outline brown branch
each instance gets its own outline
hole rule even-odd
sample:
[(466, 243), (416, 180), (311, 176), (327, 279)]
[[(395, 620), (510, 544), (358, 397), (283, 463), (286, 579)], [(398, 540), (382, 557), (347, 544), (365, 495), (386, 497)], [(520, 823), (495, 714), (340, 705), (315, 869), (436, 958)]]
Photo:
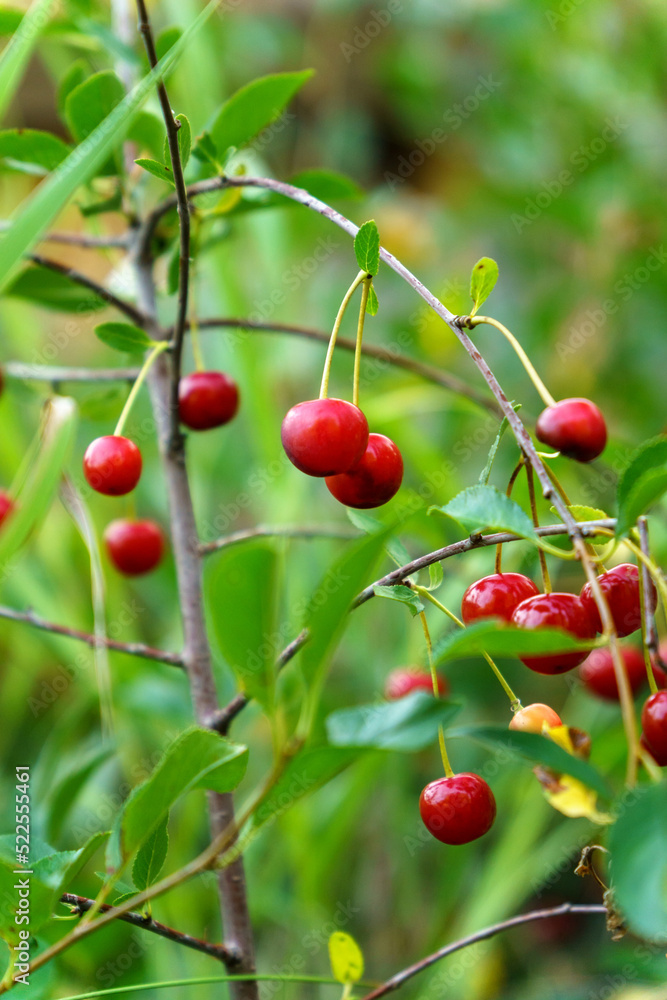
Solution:
[(601, 904), (573, 904), (568, 902), (552, 908), (524, 913), (486, 928), (465, 937), (442, 948), (398, 973), (383, 984), (364, 996), (361, 1000), (376, 1000), (396, 990), (411, 978), (455, 952), (495, 936), (514, 927), (539, 920), (549, 919), (569, 914), (607, 914), (607, 907)]
[(103, 368), (97, 369), (70, 367), (26, 364), (19, 362), (7, 362), (2, 367), (3, 373), (9, 377), (24, 381), (41, 381), (57, 384), (65, 382), (133, 382), (139, 374), (140, 368)]
[[(61, 232), (53, 231), (40, 237), (40, 242), (50, 242), (83, 248), (98, 249), (127, 248), (131, 237), (126, 233), (115, 236), (97, 236), (75, 232)], [(0, 224), (0, 233), (8, 230), (12, 223), (8, 220), (2, 220)]]
[(317, 538), (335, 538), (350, 539), (359, 537), (360, 532), (354, 529), (343, 526), (301, 526), (297, 527), (283, 526), (268, 526), (260, 525), (256, 527), (238, 531), (222, 537), (213, 541), (199, 544), (199, 552), (203, 555), (210, 554), (227, 547), (260, 537), (283, 537), (308, 539)]
[(31, 254), (27, 258), (39, 266), (43, 267), (66, 276), (72, 281), (88, 290), (96, 296), (115, 308), (126, 316), (136, 325), (143, 328), (146, 324), (146, 317), (130, 303), (119, 298), (102, 285), (71, 267), (54, 260), (35, 254)]
[[(223, 945), (211, 943), (197, 938), (169, 927), (139, 913), (129, 912), (118, 916), (119, 920), (155, 934), (176, 943), (211, 956), (228, 965), (234, 963), (236, 959)], [(74, 911), (80, 914), (87, 912), (95, 905), (95, 901), (82, 896), (66, 893), (60, 897), (60, 902), (73, 908)], [(99, 907), (99, 912), (108, 912), (114, 908), (110, 905), (105, 904)]]
[(0, 619), (4, 619), (27, 624), (37, 629), (85, 643), (89, 647), (93, 648), (101, 642), (108, 649), (129, 655), (164, 663), (183, 668), (183, 659), (179, 654), (156, 649), (140, 643), (127, 643), (118, 641), (105, 637), (97, 637), (93, 634), (53, 623), (38, 616), (31, 611), (21, 612), (5, 606), (0, 606)]

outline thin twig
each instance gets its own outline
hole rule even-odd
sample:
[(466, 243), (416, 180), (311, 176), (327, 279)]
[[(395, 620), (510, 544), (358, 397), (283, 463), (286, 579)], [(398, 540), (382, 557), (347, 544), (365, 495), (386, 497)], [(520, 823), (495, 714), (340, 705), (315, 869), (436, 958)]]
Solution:
[[(654, 612), (654, 607), (651, 597), (655, 591), (647, 566), (642, 562), (639, 571), (642, 575), (643, 605), (644, 622), (643, 623), (646, 645), (653, 659), (658, 653), (658, 637)], [(641, 551), (650, 559), (650, 549), (646, 516), (641, 516), (637, 521)]]
[(180, 654), (161, 650), (139, 643), (125, 643), (105, 637), (97, 637), (93, 634), (64, 626), (48, 621), (38, 616), (31, 611), (21, 612), (5, 606), (0, 606), (0, 618), (26, 624), (43, 631), (58, 635), (82, 642), (92, 648), (101, 642), (106, 648), (129, 655), (164, 663), (183, 668), (183, 660)]
[(486, 940), (514, 927), (539, 920), (549, 919), (569, 914), (607, 914), (607, 907), (601, 904), (573, 904), (568, 902), (552, 908), (528, 912), (503, 921), (467, 936), (442, 948), (398, 973), (383, 984), (365, 995), (361, 1000), (377, 1000), (402, 986), (406, 981), (453, 953), (482, 941)]
[(3, 373), (11, 378), (23, 381), (32, 381), (47, 382), (55, 385), (66, 382), (82, 382), (91, 383), (114, 382), (134, 382), (140, 372), (140, 368), (102, 368), (98, 369), (56, 366), (26, 364), (19, 362), (7, 362), (2, 367)]
[[(208, 942), (169, 927), (139, 913), (129, 912), (120, 915), (118, 919), (194, 950), (207, 954), (227, 964), (235, 960), (223, 945)], [(65, 892), (60, 898), (60, 902), (71, 907), (80, 914), (89, 911), (95, 904), (94, 900)], [(107, 912), (112, 909), (111, 905), (105, 904), (99, 907), (100, 912)]]
[(119, 298), (105, 287), (77, 270), (52, 259), (35, 254), (30, 254), (27, 259), (40, 266), (64, 275), (77, 284), (87, 289), (96, 296), (126, 315), (136, 325), (143, 328), (146, 324), (146, 316), (130, 303)]
[[(40, 237), (40, 242), (51, 242), (83, 248), (96, 249), (128, 248), (130, 239), (129, 233), (125, 233), (114, 236), (109, 235), (101, 236), (96, 236), (84, 233), (72, 232), (63, 232), (53, 231)], [(9, 220), (1, 220), (0, 225), (0, 233), (8, 230), (13, 223)]]
[(209, 554), (230, 546), (260, 537), (283, 537), (308, 539), (319, 538), (335, 538), (350, 539), (358, 537), (361, 533), (353, 528), (333, 525), (329, 526), (273, 526), (259, 525), (259, 526), (235, 532), (210, 542), (199, 544), (199, 552), (203, 555)]

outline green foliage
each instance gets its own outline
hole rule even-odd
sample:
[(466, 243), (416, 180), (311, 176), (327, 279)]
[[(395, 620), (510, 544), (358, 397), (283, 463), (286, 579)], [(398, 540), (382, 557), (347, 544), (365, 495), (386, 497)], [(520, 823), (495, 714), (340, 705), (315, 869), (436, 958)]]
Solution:
[(163, 819), (140, 848), (133, 863), (132, 874), (133, 881), (137, 889), (141, 891), (156, 882), (165, 863), (169, 845), (168, 824), (169, 816), (165, 815)]
[(563, 653), (571, 651), (594, 648), (595, 642), (579, 642), (569, 633), (559, 629), (541, 629), (532, 630), (522, 629), (498, 620), (489, 620), (475, 623), (464, 629), (450, 632), (437, 645), (434, 654), (437, 663), (460, 657), (477, 656), (485, 652), (492, 656), (519, 656), (546, 653)]
[(424, 610), (424, 605), (421, 601), (417, 593), (410, 588), (401, 584), (392, 586), (374, 586), (373, 591), (376, 596), (381, 597), (400, 602), (406, 605), (413, 617), (417, 615)]
[(30, 266), (18, 274), (5, 290), (5, 295), (29, 301), (44, 308), (69, 313), (73, 312), (84, 313), (106, 308), (107, 302), (94, 292), (83, 287), (72, 280), (65, 274), (38, 266)]
[(373, 316), (377, 314), (379, 307), (379, 302), (374, 287), (371, 285), (369, 292), (366, 309), (368, 314)]
[(331, 745), (342, 747), (359, 747), (406, 752), (415, 752), (433, 745), (436, 741), (439, 726), (447, 726), (462, 708), (460, 704), (438, 699), (424, 691), (417, 691), (397, 700), (375, 704), (358, 706), (333, 713), (326, 719), (327, 735)]
[(354, 180), (340, 173), (334, 171), (321, 169), (309, 169), (289, 177), (289, 183), (295, 186), (306, 190), (315, 197), (327, 203), (341, 199), (358, 199), (362, 197), (364, 192)]
[[(22, 76), (31, 54), (48, 19), (54, 0), (33, 0), (32, 4), (17, 26), (14, 33), (0, 55), (0, 120), (3, 118), (21, 81)], [(8, 26), (6, 14), (4, 27), (6, 31)]]
[(165, 54), (179, 41), (182, 35), (182, 30), (176, 26), (172, 26), (163, 30), (158, 36), (156, 40), (156, 51), (158, 59), (162, 59)]
[(646, 442), (634, 453), (619, 480), (617, 491), (618, 517), (615, 537), (621, 538), (628, 534), (639, 516), (661, 497), (667, 489), (667, 437), (662, 436)]
[(150, 174), (158, 179), (166, 181), (171, 184), (174, 185), (173, 173), (171, 167), (150, 158), (138, 158), (135, 162)]
[(88, 67), (85, 61), (81, 59), (74, 62), (68, 69), (62, 78), (58, 87), (57, 102), (58, 110), (61, 117), (66, 121), (66, 103), (68, 98), (72, 91), (85, 81), (90, 74)]
[[(91, 135), (122, 101), (125, 95), (123, 84), (113, 71), (106, 70), (88, 77), (70, 91), (66, 99), (64, 116), (73, 137), (80, 143)], [(119, 165), (114, 158), (99, 165), (99, 174), (112, 175), (119, 172)]]
[(230, 147), (240, 148), (248, 144), (260, 131), (269, 126), (279, 117), (294, 96), (313, 74), (313, 69), (304, 71), (272, 74), (255, 80), (240, 89), (225, 103), (217, 114), (210, 128), (210, 136), (218, 151), (222, 153)]
[(507, 531), (529, 540), (537, 540), (535, 529), (530, 518), (518, 504), (495, 487), (484, 485), (477, 485), (465, 489), (445, 505), (430, 507), (429, 513), (436, 512), (452, 518), (464, 527), (470, 534), (486, 531)]
[(127, 139), (137, 143), (140, 150), (147, 150), (156, 159), (162, 156), (166, 129), (163, 120), (158, 116), (146, 110), (141, 110), (137, 112), (127, 130)]
[[(188, 118), (183, 114), (179, 114), (175, 116), (175, 120), (181, 124), (177, 134), (181, 164), (183, 169), (186, 167), (190, 156), (192, 141), (190, 124)], [(168, 168), (173, 171), (167, 136), (164, 140), (163, 156), (164, 161)]]
[(498, 264), (492, 258), (482, 257), (474, 266), (471, 273), (470, 293), (473, 303), (473, 310), (470, 314), (474, 316), (493, 290), (497, 282), (499, 274)]
[(375, 220), (369, 220), (361, 226), (354, 240), (355, 255), (360, 269), (374, 276), (378, 274), (380, 263), (380, 237)]
[(364, 961), (362, 952), (357, 943), (351, 935), (341, 931), (336, 931), (330, 936), (328, 944), (330, 961), (332, 972), (336, 980), (343, 984), (350, 984), (358, 982), (364, 974)]
[(132, 324), (119, 322), (107, 322), (96, 326), (94, 331), (99, 340), (112, 349), (124, 353), (141, 353), (156, 343), (140, 328)]
[[(506, 430), (510, 426), (507, 418), (503, 416), (498, 431), (489, 452), (486, 464), (479, 477), (478, 484), (482, 486), (487, 486), (500, 443)], [(515, 412), (521, 408), (521, 404), (512, 403)]]
[(18, 170), (26, 173), (43, 174), (55, 169), (66, 157), (71, 149), (61, 140), (50, 133), (31, 129), (13, 129), (0, 132), (0, 156), (6, 168)]

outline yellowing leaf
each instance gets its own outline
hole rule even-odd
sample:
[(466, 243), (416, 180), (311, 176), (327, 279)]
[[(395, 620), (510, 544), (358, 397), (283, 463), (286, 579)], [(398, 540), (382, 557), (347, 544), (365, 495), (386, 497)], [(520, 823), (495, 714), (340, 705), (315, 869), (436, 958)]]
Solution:
[(361, 950), (352, 936), (346, 933), (339, 931), (333, 933), (329, 939), (329, 952), (332, 974), (337, 981), (343, 984), (351, 984), (360, 980), (364, 971), (364, 962)]
[(544, 787), (544, 793), (549, 804), (564, 815), (572, 818), (585, 817), (598, 824), (608, 824), (613, 822), (613, 818), (608, 814), (597, 811), (597, 794), (577, 780), (567, 775), (562, 775), (552, 784), (548, 787)]

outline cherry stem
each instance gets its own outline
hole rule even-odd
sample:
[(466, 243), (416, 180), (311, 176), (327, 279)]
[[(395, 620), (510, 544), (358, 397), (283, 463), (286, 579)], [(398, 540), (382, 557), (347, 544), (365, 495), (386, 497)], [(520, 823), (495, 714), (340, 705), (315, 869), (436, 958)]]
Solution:
[(191, 339), (191, 344), (196, 371), (201, 372), (205, 371), (206, 367), (202, 351), (199, 325), (197, 317), (197, 312), (194, 303), (194, 273), (191, 269), (191, 282), (192, 288), (190, 296), (191, 310), (191, 317), (189, 323), (189, 328)]
[(354, 363), (353, 386), (353, 394), (352, 401), (355, 406), (359, 406), (359, 392), (360, 370), (364, 324), (368, 300), (372, 284), (372, 276), (366, 275), (362, 284), (362, 293), (358, 323), (356, 341)]
[(491, 325), (500, 331), (510, 343), (521, 361), (528, 375), (541, 398), (547, 407), (555, 405), (555, 400), (549, 392), (537, 373), (528, 356), (514, 335), (500, 322), (490, 317), (476, 316), (468, 319), (467, 324), (470, 328), (483, 324)]
[[(517, 478), (525, 462), (525, 456), (522, 455), (510, 477), (506, 491), (506, 495), (510, 497)], [(501, 574), (502, 570), (502, 543), (499, 543), (496, 548), (495, 567), (495, 574)]]
[[(531, 462), (526, 462), (526, 469), (528, 489), (532, 517), (535, 528), (539, 528), (539, 520), (535, 492), (533, 468)], [(545, 594), (551, 594), (552, 588), (545, 553), (542, 548), (538, 548), (538, 555)]]
[[(432, 641), (425, 614), (422, 610), (419, 616), (421, 622), (427, 649), (427, 654), (433, 687), (434, 697), (439, 698), (438, 680), (433, 658), (433, 650)], [(438, 733), (440, 752), (446, 777), (450, 778), (454, 776), (454, 772), (451, 766), (447, 753), (443, 728), (441, 724), (438, 729)]]
[(658, 688), (652, 666), (651, 658), (648, 643), (648, 638), (646, 626), (647, 618), (647, 614), (646, 593), (644, 585), (644, 574), (641, 570), (638, 575), (640, 606), (640, 615), (642, 627), (642, 649), (647, 675), (648, 683), (652, 695), (658, 693)]
[(328, 388), (330, 371), (337, 338), (345, 311), (357, 287), (367, 278), (367, 271), (360, 271), (346, 293), (341, 303), (335, 320), (326, 355), (319, 398), (324, 399), (328, 397)]
[(164, 341), (154, 342), (154, 346), (149, 352), (137, 377), (134, 382), (119, 418), (114, 432), (114, 436), (121, 436), (133, 405), (152, 365), (159, 355), (171, 347), (170, 341)]

